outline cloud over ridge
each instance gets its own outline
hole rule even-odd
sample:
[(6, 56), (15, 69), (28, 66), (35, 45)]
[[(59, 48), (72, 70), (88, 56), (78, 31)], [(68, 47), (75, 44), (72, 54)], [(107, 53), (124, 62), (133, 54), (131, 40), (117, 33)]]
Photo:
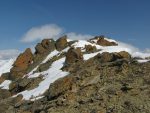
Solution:
[(41, 26), (37, 27), (35, 27), (31, 28), (28, 32), (27, 30), (27, 33), (25, 33), (21, 40), (21, 42), (30, 43), (28, 42), (33, 42), (39, 40), (41, 40), (45, 38), (53, 38), (57, 37), (62, 34), (63, 30), (62, 28), (55, 24), (48, 24), (46, 25)]
[(20, 51), (16, 49), (10, 49), (6, 50), (0, 50), (0, 59), (8, 59), (16, 57), (19, 55)]

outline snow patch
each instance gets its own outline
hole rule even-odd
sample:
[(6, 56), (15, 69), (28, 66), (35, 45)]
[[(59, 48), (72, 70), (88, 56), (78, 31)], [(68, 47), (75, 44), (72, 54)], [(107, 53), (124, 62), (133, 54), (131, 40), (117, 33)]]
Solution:
[[(45, 63), (53, 57), (57, 55), (58, 53), (59, 55), (59, 51), (55, 50), (53, 51), (43, 60), (41, 64)], [(37, 66), (30, 72), (26, 75), (23, 77), (28, 76), (30, 77), (30, 75), (32, 75), (34, 71), (36, 71), (39, 66), (40, 65)], [(37, 75), (34, 76), (37, 77)]]
[(68, 72), (64, 72), (60, 69), (63, 67), (63, 64), (65, 60), (65, 58), (62, 58), (54, 62), (53, 63), (50, 68), (46, 71), (38, 73), (37, 73), (30, 75), (30, 78), (37, 76), (43, 75), (44, 76), (44, 80), (41, 82), (37, 88), (30, 90), (26, 90), (22, 92), (18, 93), (21, 94), (23, 95), (23, 99), (28, 100), (32, 97), (35, 98), (40, 96), (49, 88), (50, 84), (57, 80), (58, 79), (63, 77), (69, 74)]
[(9, 89), (9, 84), (12, 82), (9, 80), (5, 80), (4, 82), (0, 84), (0, 88), (5, 89)]
[(136, 60), (140, 63), (144, 63), (150, 61), (150, 60), (146, 60), (144, 59), (142, 60)]
[(12, 67), (13, 63), (14, 63), (14, 59), (11, 59), (7, 60), (0, 60), (0, 77), (2, 73), (4, 73), (9, 72)]

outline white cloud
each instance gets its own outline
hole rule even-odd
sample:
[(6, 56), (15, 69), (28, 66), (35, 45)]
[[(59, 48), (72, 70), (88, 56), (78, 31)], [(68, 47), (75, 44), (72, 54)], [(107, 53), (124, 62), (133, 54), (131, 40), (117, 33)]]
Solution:
[(0, 50), (0, 59), (8, 59), (12, 58), (17, 57), (20, 52), (19, 50), (13, 49), (9, 49), (7, 50)]
[(130, 49), (130, 53), (132, 54), (132, 53), (140, 51), (139, 48), (136, 47), (130, 44), (125, 43), (123, 42), (117, 41), (119, 46)]
[(76, 39), (81, 40), (84, 39), (82, 40), (86, 39), (89, 39), (94, 37), (92, 35), (84, 34), (79, 34), (72, 32), (71, 33), (67, 33), (68, 38), (70, 39), (74, 39), (75, 40)]
[(146, 52), (150, 53), (150, 48), (146, 48), (145, 51)]
[(22, 42), (26, 42), (26, 43), (35, 41), (44, 39), (45, 38), (55, 38), (61, 35), (63, 31), (63, 29), (58, 26), (54, 24), (47, 24), (49, 25), (38, 26), (40, 27), (35, 27), (31, 28), (26, 34), (25, 33), (21, 40)]

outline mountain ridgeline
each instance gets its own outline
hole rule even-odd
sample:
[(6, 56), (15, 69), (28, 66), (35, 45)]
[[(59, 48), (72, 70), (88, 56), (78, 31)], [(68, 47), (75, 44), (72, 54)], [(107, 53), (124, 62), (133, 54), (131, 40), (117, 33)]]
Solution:
[(70, 39), (65, 35), (56, 40), (52, 39), (44, 39), (39, 43), (35, 47), (35, 51), (33, 54), (30, 48), (28, 48), (16, 58), (12, 65), (8, 63), (9, 67), (11, 67), (8, 72), (6, 72), (0, 75), (0, 113), (150, 113), (150, 55), (142, 53), (138, 51), (134, 51), (130, 48), (126, 47), (120, 43), (114, 40), (106, 38), (105, 36), (96, 36), (88, 40), (74, 40)]

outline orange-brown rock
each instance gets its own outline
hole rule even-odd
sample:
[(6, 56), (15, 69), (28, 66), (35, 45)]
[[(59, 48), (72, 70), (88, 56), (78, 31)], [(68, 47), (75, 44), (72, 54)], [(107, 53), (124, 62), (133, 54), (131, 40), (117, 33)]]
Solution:
[(98, 36), (93, 39), (97, 39), (97, 44), (101, 45), (102, 46), (114, 46), (119, 45), (115, 42), (111, 42), (105, 39), (104, 36)]
[(83, 60), (83, 53), (81, 52), (81, 48), (73, 48), (73, 47), (69, 49), (66, 55), (66, 62), (65, 60), (66, 64), (76, 63), (75, 62)]
[(61, 37), (57, 40), (56, 41), (56, 48), (59, 52), (60, 51), (67, 47), (68, 45), (67, 38), (66, 34), (65, 36)]
[(55, 41), (52, 39), (44, 39), (43, 41), (42, 39), (41, 45), (46, 49), (50, 51), (54, 50), (55, 48)]
[(111, 62), (111, 61), (115, 60), (115, 57), (113, 53), (103, 52), (100, 56), (100, 61), (103, 63), (107, 62)]
[(14, 61), (13, 68), (12, 67), (11, 71), (12, 76), (14, 76), (17, 75), (15, 76), (19, 75), (20, 76), (25, 73), (25, 72), (30, 64), (32, 63), (33, 59), (33, 55), (30, 48), (28, 48), (24, 51), (26, 52), (24, 52), (18, 56), (18, 57), (15, 62)]
[(46, 52), (46, 50), (42, 45), (41, 43), (38, 43), (35, 48), (35, 54), (42, 54)]
[(55, 82), (51, 84), (51, 86), (48, 91), (49, 92), (49, 96), (50, 98), (55, 97), (67, 90), (71, 88), (71, 87), (74, 82), (74, 77), (73, 77), (68, 76), (64, 77), (64, 79), (59, 79), (55, 81)]
[(113, 52), (115, 53), (104, 52), (101, 54), (99, 54), (95, 57), (98, 57), (101, 63), (102, 62), (103, 63), (110, 62), (114, 61), (118, 59), (131, 59), (131, 55), (127, 52), (126, 51), (123, 51), (119, 52)]
[(29, 65), (32, 63), (33, 59), (33, 55), (30, 48), (27, 48), (24, 53), (20, 54), (17, 59), (14, 63), (13, 66), (16, 67), (17, 67), (24, 70), (24, 68), (25, 70), (28, 66)]
[(131, 56), (128, 52), (124, 51), (120, 51), (122, 52), (118, 52), (116, 55), (120, 58), (124, 58), (129, 59), (131, 58)]
[(42, 54), (46, 52), (50, 52), (54, 50), (55, 48), (55, 43), (53, 39), (43, 39), (42, 42), (37, 44), (35, 48), (36, 51), (34, 52), (37, 54)]
[(33, 66), (30, 66), (30, 69), (32, 69), (36, 66), (42, 62), (42, 60), (44, 60), (49, 53), (56, 49), (55, 45), (55, 41), (52, 39), (44, 39), (40, 42), (42, 43), (38, 43), (35, 48), (35, 52), (33, 61), (35, 62), (31, 65)]
[(97, 50), (96, 46), (89, 45), (85, 45), (86, 52), (95, 52)]

